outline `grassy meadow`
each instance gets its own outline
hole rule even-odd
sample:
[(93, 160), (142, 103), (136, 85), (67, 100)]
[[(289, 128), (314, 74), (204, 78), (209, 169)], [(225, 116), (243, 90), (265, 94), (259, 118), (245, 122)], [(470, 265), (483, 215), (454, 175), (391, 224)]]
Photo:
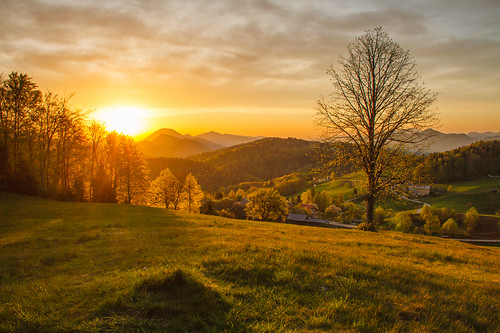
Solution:
[(428, 202), (437, 208), (447, 207), (453, 209), (459, 213), (464, 213), (468, 210), (467, 205), (469, 203), (477, 209), (480, 213), (493, 215), (498, 210), (500, 210), (500, 201), (496, 192), (492, 191), (492, 190), (500, 188), (500, 180), (497, 178), (483, 178), (474, 180), (451, 183), (452, 184), (438, 184), (437, 187), (446, 190), (450, 189), (446, 194), (436, 197), (430, 198), (425, 202)]
[(273, 223), (236, 220), (137, 206), (58, 202), (28, 197), (0, 194), (0, 332), (48, 331), (209, 332), (499, 332), (500, 325), (500, 249), (477, 246), (438, 238), (389, 232), (368, 232), (317, 228)]

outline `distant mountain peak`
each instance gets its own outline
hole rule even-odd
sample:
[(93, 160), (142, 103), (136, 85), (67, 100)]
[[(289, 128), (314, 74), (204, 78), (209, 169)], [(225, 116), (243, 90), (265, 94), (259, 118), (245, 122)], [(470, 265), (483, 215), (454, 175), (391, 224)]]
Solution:
[(154, 132), (145, 139), (146, 140), (151, 141), (155, 139), (161, 135), (165, 135), (172, 136), (177, 138), (181, 138), (184, 137), (183, 135), (172, 129), (168, 128), (163, 128)]
[(260, 139), (261, 137), (253, 137), (228, 134), (223, 134), (213, 131), (194, 136), (187, 134), (182, 134), (170, 128), (161, 128), (150, 135), (144, 140), (139, 142), (139, 146), (144, 155), (150, 157), (184, 157), (205, 152), (213, 151), (222, 148), (246, 143)]
[(475, 142), (482, 140), (494, 140), (500, 138), (500, 133), (496, 133), (488, 132), (485, 133), (471, 132), (467, 134), (463, 133), (443, 133), (433, 129), (427, 129), (422, 133), (429, 138), (424, 141), (427, 146), (425, 150), (428, 152), (443, 152), (452, 150), (460, 147), (469, 145)]

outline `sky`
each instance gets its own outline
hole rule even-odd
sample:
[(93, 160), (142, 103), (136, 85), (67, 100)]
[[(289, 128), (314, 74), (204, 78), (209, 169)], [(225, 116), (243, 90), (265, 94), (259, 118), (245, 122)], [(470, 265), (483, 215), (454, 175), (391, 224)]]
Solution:
[(0, 71), (4, 77), (14, 70), (32, 77), (42, 91), (50, 91), (63, 95), (75, 94), (71, 100), (74, 107), (93, 111), (92, 116), (105, 121), (110, 129), (134, 125), (129, 134), (148, 132), (164, 127), (194, 135), (209, 131), (246, 135), (316, 138), (321, 132), (313, 123), (316, 101), (332, 91), (326, 71), (330, 65), (336, 65), (339, 54), (345, 54), (347, 45), (366, 30), (380, 26), (416, 59), (421, 79), (429, 89), (440, 93), (436, 103), (442, 124), (436, 129), (443, 132), (500, 131), (500, 2), (496, 0), (388, 0), (374, 1), (346, 0), (210, 0), (1, 0)]

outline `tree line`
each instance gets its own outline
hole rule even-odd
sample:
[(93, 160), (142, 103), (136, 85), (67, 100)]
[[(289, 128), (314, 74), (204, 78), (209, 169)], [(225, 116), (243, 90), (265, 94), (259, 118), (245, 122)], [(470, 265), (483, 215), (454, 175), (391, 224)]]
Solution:
[(158, 178), (151, 182), (149, 178), (149, 168), (133, 138), (116, 132), (107, 131), (104, 124), (88, 117), (88, 113), (73, 107), (70, 103), (71, 96), (59, 96), (49, 91), (44, 93), (39, 90), (37, 84), (26, 74), (11, 72), (7, 79), (0, 78), (0, 190), (46, 197), (63, 200), (116, 203), (158, 205), (162, 182), (167, 178), (170, 192), (175, 192), (175, 199), (163, 199), (163, 207), (198, 211), (203, 194), (195, 177), (190, 174), (180, 180), (165, 169)]
[(448, 152), (430, 154), (427, 161), (435, 178), (436, 182), (441, 183), (445, 183), (469, 179), (491, 175), (500, 175), (500, 141), (480, 141), (467, 146), (458, 148)]
[(73, 107), (70, 103), (71, 96), (59, 96), (49, 91), (41, 92), (35, 82), (26, 74), (13, 72), (5, 79), (0, 80), (0, 189), (67, 200), (99, 202), (120, 202), (129, 203), (141, 201), (139, 197), (148, 186), (148, 170), (145, 162), (131, 137), (125, 135), (107, 131), (104, 124), (88, 118), (88, 113)]

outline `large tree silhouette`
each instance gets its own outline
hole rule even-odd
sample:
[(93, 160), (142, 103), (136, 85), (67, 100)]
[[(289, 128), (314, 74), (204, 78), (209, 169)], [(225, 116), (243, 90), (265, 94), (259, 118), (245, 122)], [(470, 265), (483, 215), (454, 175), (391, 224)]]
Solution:
[(368, 30), (347, 47), (347, 56), (339, 55), (337, 68), (332, 66), (327, 71), (333, 85), (333, 92), (329, 101), (321, 99), (317, 102), (317, 124), (322, 128), (325, 139), (336, 144), (331, 145), (333, 154), (332, 158), (337, 162), (344, 162), (348, 160), (364, 172), (366, 184), (366, 213), (367, 223), (373, 224), (373, 210), (376, 196), (383, 190), (405, 182), (411, 174), (404, 163), (409, 151), (415, 149), (415, 145), (423, 141), (421, 132), (438, 122), (434, 111), (430, 107), (436, 99), (436, 95), (419, 82), (420, 76), (417, 72), (415, 60), (380, 28)]

